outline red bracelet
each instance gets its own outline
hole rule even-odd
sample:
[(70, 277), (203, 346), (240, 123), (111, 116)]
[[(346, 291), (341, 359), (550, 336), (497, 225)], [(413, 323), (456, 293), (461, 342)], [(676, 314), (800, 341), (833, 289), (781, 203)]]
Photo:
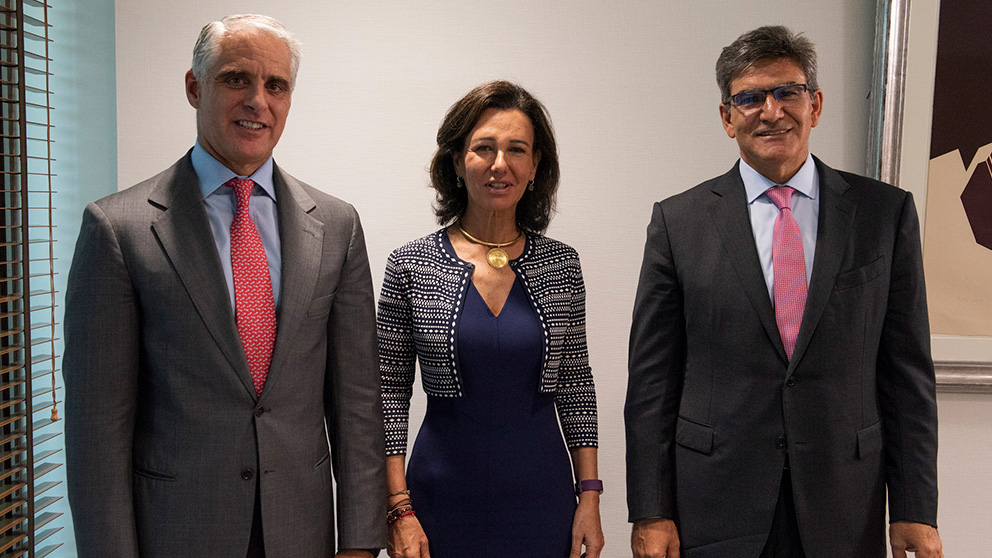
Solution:
[(397, 515), (393, 515), (387, 519), (387, 525), (390, 525), (395, 522), (404, 517), (411, 516), (415, 516), (416, 514), (415, 510), (409, 509)]

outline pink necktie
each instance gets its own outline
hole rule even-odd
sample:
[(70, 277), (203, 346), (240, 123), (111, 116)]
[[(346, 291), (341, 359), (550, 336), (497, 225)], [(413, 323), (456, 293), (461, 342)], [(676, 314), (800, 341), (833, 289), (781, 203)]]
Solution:
[(231, 228), (231, 257), (235, 297), (235, 306), (237, 326), (251, 373), (257, 396), (261, 396), (270, 364), (277, 331), (275, 308), (266, 254), (257, 229), (249, 213), (249, 203), (255, 184), (252, 180), (233, 178), (224, 185), (233, 188), (237, 199), (237, 205)]
[(776, 321), (787, 356), (791, 360), (801, 323), (807, 295), (806, 270), (802, 239), (799, 227), (791, 212), (791, 199), (794, 189), (787, 186), (777, 186), (768, 189), (765, 193), (780, 210), (773, 227), (773, 290)]

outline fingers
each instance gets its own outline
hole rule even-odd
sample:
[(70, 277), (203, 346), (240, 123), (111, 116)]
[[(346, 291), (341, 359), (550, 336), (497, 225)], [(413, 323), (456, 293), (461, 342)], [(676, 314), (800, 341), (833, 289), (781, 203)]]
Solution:
[(573, 534), (569, 558), (581, 558), (582, 556), (581, 550), (582, 542), (582, 537), (577, 535)]

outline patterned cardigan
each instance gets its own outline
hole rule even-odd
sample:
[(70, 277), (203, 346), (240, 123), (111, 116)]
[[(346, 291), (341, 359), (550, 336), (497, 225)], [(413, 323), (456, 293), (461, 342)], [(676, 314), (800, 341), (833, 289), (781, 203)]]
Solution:
[[(459, 376), (456, 347), (457, 325), (474, 266), (456, 257), (443, 243), (443, 230), (410, 242), (392, 252), (388, 260), (378, 307), (377, 323), (386, 435), (387, 455), (405, 455), (407, 446), (409, 405), (415, 376), (415, 358), (419, 357), (423, 387), (430, 396), (457, 397), (462, 396), (462, 383)], [(525, 290), (544, 331), (543, 365), (538, 389), (545, 393), (555, 393), (557, 412), (568, 448), (597, 447), (597, 421), (595, 389), (589, 364), (585, 333), (585, 290), (577, 252), (569, 246), (541, 235), (528, 233), (523, 254), (509, 264)]]

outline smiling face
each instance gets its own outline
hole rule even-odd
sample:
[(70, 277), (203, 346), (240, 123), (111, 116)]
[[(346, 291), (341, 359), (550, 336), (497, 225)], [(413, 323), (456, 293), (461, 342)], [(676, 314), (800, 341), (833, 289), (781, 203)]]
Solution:
[(198, 142), (207, 152), (229, 169), (242, 176), (249, 176), (269, 158), (283, 131), (291, 102), (291, 58), (289, 49), (284, 41), (270, 34), (249, 28), (235, 30), (220, 39), (219, 52), (215, 62), (203, 80), (197, 80), (191, 70), (186, 73), (186, 91), (189, 102), (197, 111)]
[(464, 178), (468, 199), (466, 214), (489, 215), (495, 214), (514, 220), (516, 207), (527, 187), (527, 183), (534, 179), (541, 154), (534, 151), (534, 129), (529, 117), (519, 110), (488, 109), (481, 116), (475, 126), (465, 139), (465, 146), (462, 152), (454, 156), (454, 164), (457, 175)]
[[(818, 90), (812, 95), (804, 94), (799, 102), (784, 105), (768, 94), (763, 105), (755, 111), (744, 111), (734, 106), (720, 105), (722, 122), (728, 136), (737, 140), (743, 160), (762, 175), (779, 184), (785, 183), (799, 170), (807, 158), (810, 132), (818, 123), (822, 109), (822, 92)], [(730, 91), (733, 95), (745, 90), (769, 90), (782, 85), (806, 83), (805, 75), (798, 65), (787, 59), (759, 61), (731, 82)]]

